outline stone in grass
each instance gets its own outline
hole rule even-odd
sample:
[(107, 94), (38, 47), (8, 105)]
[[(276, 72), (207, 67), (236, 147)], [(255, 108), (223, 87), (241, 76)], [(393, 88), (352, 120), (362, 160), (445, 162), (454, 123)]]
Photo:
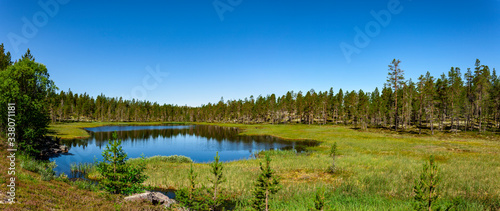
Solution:
[(144, 193), (136, 194), (131, 196), (125, 197), (124, 200), (127, 201), (133, 201), (144, 200), (148, 201), (153, 204), (161, 204), (168, 208), (169, 207), (174, 204), (177, 203), (175, 200), (171, 199), (167, 196), (159, 192), (151, 192), (147, 191)]

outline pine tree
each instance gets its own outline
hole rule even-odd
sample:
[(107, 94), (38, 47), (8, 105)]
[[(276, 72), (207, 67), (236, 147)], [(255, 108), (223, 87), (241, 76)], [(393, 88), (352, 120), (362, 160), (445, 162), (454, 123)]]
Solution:
[(398, 105), (397, 101), (398, 97), (397, 92), (398, 94), (398, 90), (404, 83), (404, 71), (400, 69), (400, 65), (399, 65), (401, 61), (399, 60), (394, 59), (388, 67), (389, 67), (389, 71), (387, 79), (387, 83), (393, 90), (395, 95), (394, 100), (394, 106), (395, 112), (394, 116), (395, 128), (396, 132), (398, 128)]
[(459, 107), (461, 100), (460, 95), (462, 91), (463, 83), (461, 76), (460, 69), (461, 68), (455, 67), (456, 68), (451, 67), (450, 71), (448, 73), (448, 79), (450, 91), (448, 92), (451, 105), (450, 108), (451, 112), (451, 128), (453, 129), (454, 124), (456, 121), (457, 127), (455, 128), (455, 132), (457, 132), (460, 126), (459, 115)]
[(424, 82), (423, 87), (423, 91), (425, 106), (425, 110), (427, 122), (430, 122), (431, 134), (434, 135), (434, 117), (436, 88), (435, 86), (434, 77), (431, 76), (429, 72), (427, 72), (425, 77), (423, 78)]
[(329, 153), (332, 158), (332, 165), (330, 167), (329, 172), (334, 173), (335, 173), (335, 158), (337, 154), (337, 142), (333, 142), (335, 143), (331, 146), (330, 151)]
[(266, 153), (265, 160), (265, 167), (261, 161), (260, 166), (261, 174), (258, 176), (257, 181), (254, 185), (254, 190), (253, 192), (254, 198), (252, 201), (252, 207), (257, 210), (262, 210), (269, 211), (269, 204), (271, 196), (277, 193), (281, 188), (279, 184), (280, 179), (275, 175), (275, 171), (271, 169), (270, 164), (271, 160), (270, 156)]
[(221, 206), (222, 202), (222, 200), (225, 198), (218, 195), (221, 191), (220, 184), (221, 184), (226, 181), (226, 180), (223, 175), (223, 163), (219, 161), (220, 158), (217, 151), (214, 162), (213, 161), (210, 165), (210, 171), (213, 177), (209, 179), (213, 186), (213, 196), (211, 205), (211, 209), (214, 210), (220, 206)]
[(492, 112), (494, 116), (493, 115), (493, 119), (494, 125), (498, 128), (500, 128), (500, 77), (498, 76), (497, 76), (495, 68), (493, 68), (491, 80), (490, 97), (490, 103)]
[(465, 131), (467, 131), (467, 127), (468, 129), (470, 124), (470, 130), (474, 129), (473, 128), (473, 122), (472, 124), (473, 111), (474, 99), (473, 90), (473, 81), (474, 77), (472, 73), (470, 68), (468, 68), (466, 74), (465, 72), (464, 77), (466, 80), (466, 87), (464, 91), (465, 99), (465, 107), (464, 107), (466, 115), (466, 120)]
[(438, 173), (438, 168), (434, 161), (434, 157), (430, 155), (429, 164), (425, 163), (423, 166), (423, 170), (419, 178), (415, 181), (415, 185), (413, 190), (415, 194), (414, 198), (415, 202), (414, 207), (417, 210), (427, 210), (431, 211), (436, 202), (439, 197), (438, 186), (440, 179)]
[(474, 93), (476, 97), (476, 114), (478, 119), (479, 125), (479, 132), (483, 131), (482, 130), (482, 124), (483, 120), (482, 118), (486, 112), (485, 105), (488, 98), (488, 94), (487, 90), (489, 89), (490, 84), (489, 82), (490, 78), (490, 74), (489, 67), (484, 65), (481, 65), (479, 59), (476, 60), (475, 69), (473, 82), (474, 86)]
[(3, 42), (1, 45), (0, 43), (0, 71), (6, 70), (8, 66), (12, 65), (11, 56), (10, 52), (5, 52), (4, 46)]
[(121, 140), (118, 141), (116, 131), (112, 134), (113, 138), (106, 146), (106, 149), (102, 153), (103, 161), (98, 163), (98, 171), (104, 178), (98, 184), (111, 193), (116, 193), (125, 194), (140, 192), (143, 188), (142, 183), (148, 178), (143, 173), (145, 168), (143, 164), (137, 167), (133, 167), (126, 163), (127, 155), (123, 150), (121, 146)]
[(361, 129), (365, 130), (367, 129), (368, 119), (369, 102), (369, 98), (368, 94), (370, 93), (365, 94), (362, 90), (359, 90), (358, 95), (358, 104), (357, 108), (358, 118), (361, 125)]

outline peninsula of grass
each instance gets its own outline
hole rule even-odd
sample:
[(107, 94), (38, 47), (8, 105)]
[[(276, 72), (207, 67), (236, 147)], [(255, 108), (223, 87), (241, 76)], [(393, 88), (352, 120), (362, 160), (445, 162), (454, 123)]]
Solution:
[[(83, 128), (88, 128), (106, 126), (120, 126), (143, 125), (163, 125), (168, 123), (160, 122), (73, 122), (69, 123), (65, 122), (56, 122), (58, 123), (53, 123), (49, 125), (49, 136), (54, 136), (63, 139), (82, 139), (90, 137), (90, 134)], [(182, 123), (171, 123), (171, 122), (167, 124), (184, 124)]]

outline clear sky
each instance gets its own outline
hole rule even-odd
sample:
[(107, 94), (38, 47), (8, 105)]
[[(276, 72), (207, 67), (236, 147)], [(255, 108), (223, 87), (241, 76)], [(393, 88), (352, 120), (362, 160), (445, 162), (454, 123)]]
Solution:
[(291, 90), (298, 91), (338, 89), (372, 91), (383, 86), (387, 76), (387, 65), (395, 58), (400, 59), (406, 78), (416, 79), (427, 71), (436, 77), (454, 66), (460, 67), (463, 73), (468, 67), (473, 67), (476, 58), (492, 68), (500, 68), (500, 0), (461, 1), (397, 0), (358, 1), (316, 0), (307, 1), (219, 0), (190, 1), (180, 0), (145, 1), (40, 0), (0, 0), (0, 40), (17, 60), (29, 47), (37, 61), (46, 65), (53, 80), (62, 91), (85, 92), (95, 97), (101, 93), (111, 97), (135, 97), (161, 103), (196, 106), (218, 101), (223, 96), (225, 100), (272, 94), (282, 95)]

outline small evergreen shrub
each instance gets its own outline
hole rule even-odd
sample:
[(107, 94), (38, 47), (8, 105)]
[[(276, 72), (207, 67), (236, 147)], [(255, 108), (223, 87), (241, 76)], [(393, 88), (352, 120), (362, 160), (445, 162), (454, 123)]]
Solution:
[(261, 173), (258, 177), (257, 180), (254, 184), (254, 188), (253, 193), (254, 197), (252, 200), (252, 207), (257, 210), (262, 210), (269, 211), (269, 206), (270, 200), (272, 195), (276, 194), (281, 188), (280, 184), (279, 186), (280, 178), (275, 175), (275, 171), (271, 169), (270, 164), (271, 160), (270, 156), (266, 153), (265, 162), (264, 166), (261, 161), (260, 166)]
[(439, 198), (438, 185), (440, 179), (438, 173), (438, 167), (435, 163), (434, 156), (430, 156), (429, 163), (424, 163), (422, 172), (419, 178), (415, 181), (415, 185), (412, 191), (415, 193), (414, 200), (415, 202), (413, 207), (417, 210), (432, 210), (436, 208), (436, 202)]
[(325, 189), (322, 187), (316, 190), (315, 198), (314, 200), (315, 210), (322, 211), (323, 211), (325, 204)]
[(204, 185), (200, 186), (196, 180), (198, 175), (194, 172), (193, 165), (191, 167), (188, 173), (189, 187), (183, 188), (176, 192), (176, 199), (180, 204), (180, 205), (191, 209), (192, 210), (224, 210), (225, 202), (229, 201), (229, 197), (220, 186), (223, 182), (227, 181), (223, 175), (223, 164), (219, 160), (220, 158), (217, 151), (215, 159), (210, 165), (211, 178), (208, 179), (212, 183), (212, 187), (207, 187)]
[[(118, 141), (116, 131), (113, 135), (113, 140), (110, 141), (103, 152), (103, 161), (98, 163), (97, 168), (98, 172), (102, 175), (102, 180), (98, 183), (103, 189), (111, 193), (120, 194), (126, 194), (124, 195), (140, 192), (145, 188), (141, 185), (147, 178), (147, 176), (143, 174), (145, 167), (145, 163), (133, 166), (127, 163), (127, 154), (123, 150), (121, 146), (121, 140)], [(140, 161), (144, 162), (144, 158)]]
[(329, 167), (327, 171), (329, 173), (333, 173), (331, 174), (335, 173), (336, 168), (335, 165), (335, 158), (337, 154), (337, 144), (335, 141), (334, 143), (331, 147), (330, 149), (330, 153), (329, 153), (332, 158), (332, 163), (330, 167)]

